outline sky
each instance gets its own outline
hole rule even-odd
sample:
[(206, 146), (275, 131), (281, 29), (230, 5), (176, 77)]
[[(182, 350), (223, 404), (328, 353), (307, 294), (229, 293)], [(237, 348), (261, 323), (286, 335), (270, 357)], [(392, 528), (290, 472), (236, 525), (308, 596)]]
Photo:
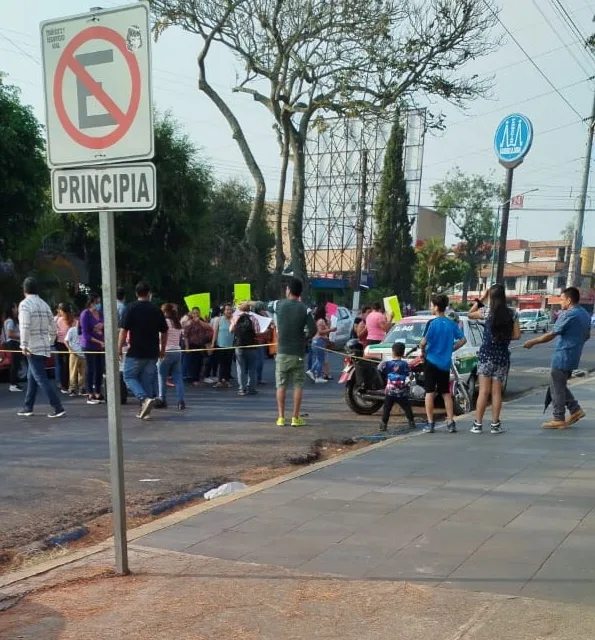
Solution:
[[(535, 134), (533, 145), (523, 164), (515, 172), (513, 194), (539, 189), (525, 197), (523, 210), (511, 211), (509, 238), (546, 240), (558, 238), (563, 227), (573, 218), (582, 179), (587, 137), (587, 123), (595, 93), (595, 56), (586, 52), (579, 38), (553, 9), (556, 2), (564, 8), (584, 36), (594, 32), (595, 1), (591, 0), (500, 0), (501, 14), (497, 32), (505, 36), (502, 48), (472, 63), (465, 71), (495, 78), (490, 98), (470, 102), (464, 110), (440, 104), (447, 116), (445, 132), (426, 134), (420, 205), (432, 206), (431, 186), (442, 180), (454, 168), (504, 181), (504, 169), (498, 164), (493, 148), (493, 136), (499, 121), (509, 113), (520, 112), (531, 118)], [(172, 113), (211, 164), (219, 179), (234, 177), (251, 183), (227, 124), (208, 98), (197, 89), (196, 55), (200, 44), (196, 36), (172, 27), (153, 46), (153, 97), (158, 110)], [(86, 12), (91, 6), (114, 7), (123, 3), (95, 0), (0, 0), (0, 70), (8, 75), (8, 82), (21, 88), (23, 102), (31, 105), (40, 121), (45, 121), (39, 30), (40, 21)], [(224, 50), (215, 49), (206, 69), (211, 82), (237, 114), (266, 179), (269, 199), (276, 199), (280, 160), (270, 115), (264, 107), (253, 102), (249, 96), (231, 92), (243, 66)], [(595, 246), (595, 178), (591, 175), (584, 232), (584, 245)], [(453, 229), (449, 226), (447, 241), (454, 241)]]

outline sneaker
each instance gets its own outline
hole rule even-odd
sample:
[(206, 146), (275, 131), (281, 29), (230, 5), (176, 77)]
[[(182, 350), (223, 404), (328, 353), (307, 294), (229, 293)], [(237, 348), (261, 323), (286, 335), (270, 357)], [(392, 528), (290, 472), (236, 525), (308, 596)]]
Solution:
[(182, 411), (186, 409), (186, 406), (184, 401), (180, 402), (179, 402), (177, 406), (178, 410)]
[(106, 403), (106, 398), (102, 395), (100, 395), (98, 399), (97, 397), (96, 399), (100, 404), (105, 403)]
[(324, 379), (328, 381), (331, 381), (335, 379), (332, 376), (328, 375), (324, 375)]
[(455, 423), (454, 419), (452, 422), (448, 423), (447, 424), (447, 429), (449, 433), (457, 433), (456, 421)]
[(98, 399), (94, 398), (88, 398), (87, 401), (87, 405), (96, 405), (100, 404), (100, 401)]
[(211, 377), (208, 377), (204, 379), (204, 382), (207, 384), (215, 384), (217, 380)]
[(72, 398), (79, 397), (79, 394), (75, 391), (70, 391), (69, 393), (69, 397)]
[(430, 423), (431, 422), (426, 422), (426, 424), (423, 429), (423, 432), (426, 433), (434, 433), (435, 431), (435, 424), (434, 422)]
[(490, 427), (490, 432), (495, 435), (500, 434), (505, 432), (505, 430), (501, 425), (500, 421), (496, 422), (498, 423), (492, 423)]
[(304, 427), (306, 426), (306, 422), (303, 418), (299, 417), (298, 418), (292, 417), (291, 422), (291, 426), (294, 427)]
[(409, 422), (408, 420), (408, 428), (410, 429), (414, 429), (416, 428), (416, 424), (414, 420), (410, 420)]
[(258, 395), (258, 391), (254, 389), (251, 389), (246, 393), (251, 396)]
[(382, 432), (386, 432), (388, 427), (387, 423), (381, 422), (379, 426), (379, 431)]
[(474, 422), (472, 427), (470, 430), (471, 433), (478, 434), (482, 434), (483, 430), (482, 424), (480, 424), (476, 422)]
[(162, 400), (163, 399), (157, 398), (154, 401), (154, 408), (159, 409), (166, 409), (167, 407), (167, 403)]
[(324, 378), (315, 378), (315, 383), (318, 384), (324, 384), (328, 383), (328, 380)]
[(23, 409), (17, 413), (17, 416), (24, 417), (30, 417), (34, 415), (34, 414), (33, 410), (25, 409)]
[(22, 392), (23, 390), (18, 384), (16, 385), (12, 385), (12, 383), (9, 387), (9, 392)]
[(150, 414), (154, 404), (155, 400), (151, 398), (145, 398), (142, 403), (140, 412), (137, 416), (143, 419)]
[(583, 409), (579, 408), (578, 410), (573, 413), (572, 412), (566, 421), (566, 425), (569, 426), (577, 422), (581, 419), (585, 417), (585, 413)]
[(284, 417), (278, 417), (277, 421), (276, 422), (276, 426), (281, 427), (285, 427), (286, 425), (286, 421)]
[(314, 373), (310, 370), (308, 370), (307, 372), (306, 370), (306, 374), (314, 383), (316, 380), (316, 378)]
[(69, 394), (69, 391), (66, 389), (61, 388), (60, 391), (61, 394)]
[(48, 419), (49, 418), (58, 418), (63, 417), (66, 413), (65, 411), (62, 407), (61, 409), (52, 411), (51, 413), (47, 414)]

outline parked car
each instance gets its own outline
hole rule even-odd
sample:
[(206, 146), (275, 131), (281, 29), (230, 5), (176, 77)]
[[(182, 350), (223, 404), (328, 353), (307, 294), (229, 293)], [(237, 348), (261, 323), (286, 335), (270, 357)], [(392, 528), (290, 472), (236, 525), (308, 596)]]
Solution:
[[(8, 348), (5, 344), (0, 344), (0, 379), (4, 379), (8, 380), (9, 371), (12, 363), (13, 353), (2, 350)], [(22, 357), (18, 375), (20, 381), (24, 381), (27, 376), (27, 372), (28, 368), (26, 359)], [(51, 357), (46, 360), (46, 370), (48, 371), (48, 375), (53, 375), (54, 369), (54, 365), (53, 358)]]
[(541, 332), (545, 333), (548, 331), (550, 324), (550, 318), (549, 314), (542, 310), (538, 309), (527, 309), (519, 312), (519, 322), (521, 331), (532, 331), (536, 333)]
[[(404, 318), (395, 324), (381, 344), (366, 346), (365, 357), (381, 360), (388, 360), (392, 358), (392, 345), (396, 342), (405, 343), (407, 356), (411, 360), (418, 356), (420, 352), (417, 347), (424, 335), (428, 323), (434, 316), (426, 315)], [(478, 386), (477, 365), (477, 355), (483, 339), (484, 327), (484, 322), (480, 320), (471, 320), (466, 316), (459, 316), (459, 324), (467, 340), (466, 344), (453, 354), (453, 359), (460, 377), (466, 387), (472, 402)], [(507, 379), (503, 386), (504, 391), (506, 389)]]

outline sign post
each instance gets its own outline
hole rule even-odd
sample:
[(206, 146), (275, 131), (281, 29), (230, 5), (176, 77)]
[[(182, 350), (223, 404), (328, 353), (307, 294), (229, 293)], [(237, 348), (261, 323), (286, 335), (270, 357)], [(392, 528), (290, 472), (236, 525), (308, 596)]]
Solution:
[(93, 211), (99, 214), (103, 306), (104, 310), (107, 402), (111, 486), (116, 567), (120, 574), (129, 574), (128, 562), (123, 450), (119, 374), (114, 211), (152, 210), (155, 206), (156, 180), (154, 165), (148, 162), (154, 155), (154, 140), (151, 86), (151, 56), (148, 6), (142, 2), (110, 10), (92, 9), (90, 13), (47, 21), (40, 24), (46, 111), (47, 159), (52, 171), (52, 200), (55, 211)]
[(501, 165), (506, 168), (506, 176), (505, 191), (501, 213), (501, 220), (496, 277), (496, 282), (502, 282), (504, 274), (504, 267), (506, 260), (506, 247), (511, 199), (513, 183), (514, 169), (522, 163), (532, 144), (533, 138), (533, 128), (531, 122), (526, 116), (519, 114), (511, 114), (501, 121), (496, 131), (494, 139), (494, 149)]

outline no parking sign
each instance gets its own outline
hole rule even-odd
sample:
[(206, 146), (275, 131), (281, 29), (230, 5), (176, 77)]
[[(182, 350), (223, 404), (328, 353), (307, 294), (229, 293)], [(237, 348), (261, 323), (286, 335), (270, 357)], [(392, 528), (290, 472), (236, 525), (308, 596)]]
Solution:
[(41, 24), (41, 37), (45, 90), (48, 164), (53, 168), (93, 165), (152, 158), (154, 152), (151, 86), (151, 63), (148, 7), (144, 3), (139, 3), (111, 10), (48, 21)]

